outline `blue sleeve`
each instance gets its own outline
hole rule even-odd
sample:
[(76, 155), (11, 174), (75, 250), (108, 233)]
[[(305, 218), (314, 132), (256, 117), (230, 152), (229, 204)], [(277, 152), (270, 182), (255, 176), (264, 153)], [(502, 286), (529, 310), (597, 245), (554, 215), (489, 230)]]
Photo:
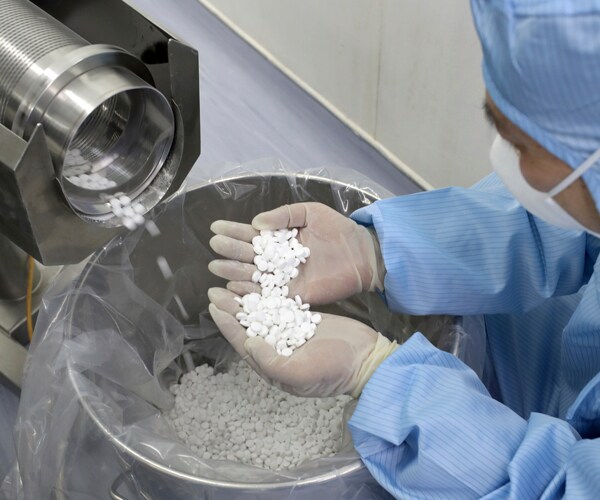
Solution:
[(381, 247), (387, 273), (384, 284), (387, 303), (392, 310), (413, 314), (450, 314), (461, 315), (524, 312), (538, 305), (548, 297), (574, 293), (586, 282), (591, 267), (586, 255), (586, 234), (581, 232), (562, 230), (533, 217), (510, 196), (496, 176), (492, 175), (472, 189), (450, 188), (382, 200), (356, 211), (352, 216), (357, 222), (375, 227)]
[(349, 425), (355, 445), (364, 462), (379, 483), (397, 498), (459, 499), (484, 498), (556, 498), (570, 493), (570, 497), (595, 498), (600, 490), (600, 439), (584, 441), (566, 421), (534, 412), (527, 421), (492, 398), (476, 375), (456, 357), (435, 348), (421, 334), (416, 333), (380, 366), (366, 385)]

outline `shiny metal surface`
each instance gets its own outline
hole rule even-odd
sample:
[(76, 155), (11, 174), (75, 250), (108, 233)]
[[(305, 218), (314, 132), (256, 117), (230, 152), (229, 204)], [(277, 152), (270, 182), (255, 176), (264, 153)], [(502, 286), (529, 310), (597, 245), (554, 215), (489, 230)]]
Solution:
[[(0, 95), (1, 123), (27, 141), (37, 124), (41, 123), (45, 130), (48, 147), (65, 198), (73, 209), (93, 220), (94, 216), (110, 214), (109, 197), (122, 193), (134, 199), (146, 188), (163, 164), (172, 144), (174, 133), (174, 118), (169, 102), (152, 84), (152, 77), (144, 65), (121, 49), (107, 45), (90, 45), (36, 6), (25, 0), (0, 0), (0, 49), (3, 64), (10, 67)], [(79, 175), (98, 174), (109, 181), (110, 188), (89, 186), (81, 182)], [(44, 38), (50, 38), (56, 43), (44, 46)]]
[[(25, 298), (27, 286), (27, 254), (5, 237), (0, 234), (0, 255), (3, 257), (0, 260), (0, 301), (18, 301)], [(38, 287), (41, 277), (39, 268), (35, 265), (33, 283), (34, 289)]]
[[(0, 337), (6, 336), (12, 338), (22, 345), (27, 345), (29, 342), (26, 321), (26, 302), (24, 298), (20, 300), (0, 300)], [(32, 297), (32, 316), (35, 322), (45, 291), (51, 286), (53, 281), (62, 268), (61, 266), (52, 266), (48, 267), (38, 264), (36, 266), (39, 276), (39, 280), (37, 286), (34, 290)], [(0, 362), (0, 373), (5, 370)], [(75, 270), (78, 266), (73, 266)]]
[[(0, 231), (39, 261), (46, 264), (61, 264), (78, 262), (111, 238), (120, 221), (112, 216), (106, 199), (114, 194), (126, 194), (148, 210), (178, 188), (197, 159), (200, 149), (197, 51), (177, 41), (120, 0), (40, 2), (43, 11), (26, 0), (0, 0)], [(114, 183), (112, 188), (100, 190), (83, 187), (73, 178), (87, 172), (98, 173)], [(125, 36), (115, 18), (128, 23)], [(55, 15), (57, 21), (45, 13), (46, 9)]]

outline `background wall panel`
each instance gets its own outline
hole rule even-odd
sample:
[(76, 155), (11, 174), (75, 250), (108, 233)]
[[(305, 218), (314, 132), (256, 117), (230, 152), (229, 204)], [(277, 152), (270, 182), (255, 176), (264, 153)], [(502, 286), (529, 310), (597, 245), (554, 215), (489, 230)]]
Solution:
[(255, 42), (281, 65), (291, 72), (343, 118), (401, 165), (406, 165), (429, 186), (470, 185), (491, 171), (488, 154), (494, 133), (484, 120), (481, 108), (484, 90), (480, 69), (481, 52), (466, 0), (201, 0), (217, 12)]

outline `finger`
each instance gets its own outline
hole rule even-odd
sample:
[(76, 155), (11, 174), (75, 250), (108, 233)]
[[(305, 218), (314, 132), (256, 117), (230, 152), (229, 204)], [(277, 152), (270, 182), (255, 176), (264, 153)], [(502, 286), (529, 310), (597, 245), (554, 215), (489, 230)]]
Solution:
[(252, 293), (261, 293), (261, 288), (259, 284), (251, 281), (231, 281), (226, 284), (227, 289), (240, 296), (243, 296)]
[(253, 238), (259, 234), (257, 230), (253, 228), (250, 224), (244, 224), (236, 222), (223, 220), (218, 220), (211, 224), (210, 228), (213, 233), (230, 237), (245, 242), (251, 242)]
[(222, 260), (220, 259), (211, 261), (208, 265), (209, 271), (219, 277), (232, 281), (251, 281), (252, 275), (257, 270), (256, 265), (229, 260)]
[(216, 307), (225, 312), (234, 316), (243, 310), (241, 305), (234, 298), (239, 296), (230, 291), (223, 288), (214, 287), (208, 290), (208, 295), (209, 301), (215, 305)]
[(275, 230), (283, 228), (306, 227), (307, 208), (306, 203), (296, 203), (298, 204), (285, 205), (276, 209), (259, 214), (252, 220), (252, 226), (258, 230)]
[(218, 254), (228, 259), (232, 259), (238, 261), (248, 263), (252, 263), (255, 255), (252, 245), (243, 241), (232, 238), (228, 236), (220, 235), (215, 235), (209, 242), (210, 247)]

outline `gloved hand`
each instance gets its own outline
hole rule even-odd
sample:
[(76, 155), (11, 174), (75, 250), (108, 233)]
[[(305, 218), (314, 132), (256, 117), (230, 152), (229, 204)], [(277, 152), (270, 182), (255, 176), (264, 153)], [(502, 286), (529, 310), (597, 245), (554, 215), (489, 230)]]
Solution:
[(283, 206), (256, 216), (250, 225), (227, 221), (215, 221), (210, 228), (216, 235), (210, 241), (211, 249), (230, 260), (214, 260), (209, 265), (209, 270), (218, 276), (230, 280), (227, 288), (241, 295), (253, 292), (260, 293), (260, 286), (251, 281), (252, 274), (256, 271), (253, 261), (255, 255), (251, 242), (260, 230), (290, 228), (299, 228), (297, 239), (311, 250), (311, 254), (306, 263), (299, 268), (300, 275), (289, 283), (289, 296), (300, 295), (303, 301), (315, 305), (331, 303), (364, 291), (382, 290), (385, 271), (377, 239), (375, 233), (323, 204), (317, 203), (299, 203)]
[(348, 394), (358, 398), (368, 380), (382, 361), (397, 348), (396, 344), (362, 323), (346, 317), (324, 314), (314, 337), (300, 347), (289, 357), (278, 355), (274, 348), (266, 343), (261, 337), (247, 337), (246, 332), (235, 317), (236, 313), (242, 311), (240, 304), (234, 300), (236, 295), (231, 291), (220, 288), (213, 288), (208, 291), (211, 316), (222, 333), (234, 348), (252, 367), (263, 379), (287, 392), (301, 396), (322, 397), (343, 394)]

